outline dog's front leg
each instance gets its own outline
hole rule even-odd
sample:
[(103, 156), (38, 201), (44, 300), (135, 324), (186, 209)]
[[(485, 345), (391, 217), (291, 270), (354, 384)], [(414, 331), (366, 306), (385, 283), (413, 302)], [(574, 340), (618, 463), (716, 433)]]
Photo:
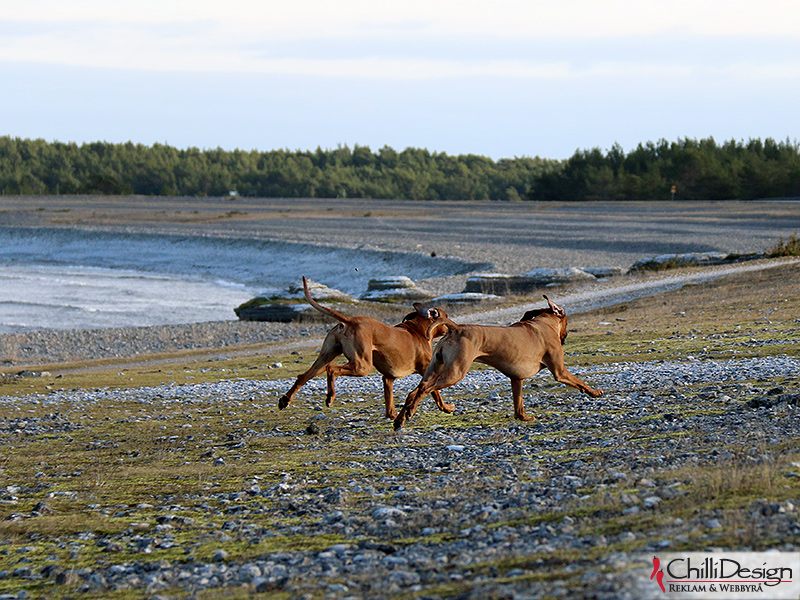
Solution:
[(522, 391), (523, 383), (522, 379), (511, 378), (512, 396), (514, 408), (514, 415), (515, 419), (525, 421), (535, 421), (537, 417), (525, 415), (524, 406)]
[(427, 393), (424, 389), (424, 379), (407, 397), (405, 402), (399, 411), (394, 421), (393, 425), (395, 430), (401, 429), (407, 420), (411, 418), (416, 411), (418, 405), (422, 397)]
[(431, 394), (440, 410), (444, 412), (449, 414), (453, 413), (455, 408), (454, 404), (444, 402), (443, 398), (438, 390), (434, 390)]
[(559, 382), (573, 387), (595, 398), (603, 396), (603, 392), (600, 390), (592, 388), (579, 378), (571, 373), (564, 367), (562, 370), (554, 373), (555, 379)]
[(603, 392), (588, 385), (582, 380), (568, 371), (564, 363), (563, 356), (559, 354), (554, 356), (545, 356), (543, 362), (552, 373), (556, 381), (573, 387), (595, 398), (603, 396)]
[(385, 405), (385, 417), (391, 419), (395, 419), (397, 415), (395, 411), (393, 392), (393, 386), (394, 380), (385, 376), (383, 378), (384, 397)]

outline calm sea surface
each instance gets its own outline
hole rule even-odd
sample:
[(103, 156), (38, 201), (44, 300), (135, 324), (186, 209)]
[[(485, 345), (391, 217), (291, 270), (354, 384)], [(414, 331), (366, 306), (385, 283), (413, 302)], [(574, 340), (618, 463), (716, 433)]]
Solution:
[(365, 291), (370, 277), (406, 274), (413, 279), (442, 276), (465, 271), (468, 267), (460, 261), (399, 253), (337, 249), (312, 245), (212, 237), (91, 232), (63, 229), (0, 228), (0, 333), (29, 329), (69, 329), (170, 324), (236, 319), (233, 308), (256, 295), (277, 292), (299, 282), (301, 274), (356, 296)]

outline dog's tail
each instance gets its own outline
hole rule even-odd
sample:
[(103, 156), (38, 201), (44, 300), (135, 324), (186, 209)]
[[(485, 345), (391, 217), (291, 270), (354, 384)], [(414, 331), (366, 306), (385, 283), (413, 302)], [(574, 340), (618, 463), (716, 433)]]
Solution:
[(344, 323), (348, 320), (344, 315), (330, 308), (321, 305), (312, 298), (310, 294), (308, 284), (305, 276), (302, 276), (304, 291), (304, 295), (309, 304), (320, 312), (327, 314), (337, 320)]
[(445, 316), (440, 315), (433, 321), (429, 325), (426, 332), (426, 336), (428, 340), (432, 340), (432, 336), (437, 328), (443, 326), (447, 330), (445, 334), (450, 331), (458, 328), (458, 324), (457, 324)]

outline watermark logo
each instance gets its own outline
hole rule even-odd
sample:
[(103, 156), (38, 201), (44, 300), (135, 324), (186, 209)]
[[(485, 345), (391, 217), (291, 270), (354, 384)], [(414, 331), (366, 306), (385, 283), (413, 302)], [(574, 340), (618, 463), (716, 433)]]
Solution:
[(653, 570), (650, 579), (652, 580), (655, 578), (657, 582), (663, 593), (667, 593), (665, 587), (663, 583), (663, 579), (664, 575), (663, 570), (660, 569), (660, 559), (657, 557), (653, 557)]
[(715, 552), (711, 553), (665, 553), (652, 557), (651, 586), (657, 597), (689, 599), (741, 599), (756, 598), (764, 600), (800, 599), (800, 553), (772, 552)]

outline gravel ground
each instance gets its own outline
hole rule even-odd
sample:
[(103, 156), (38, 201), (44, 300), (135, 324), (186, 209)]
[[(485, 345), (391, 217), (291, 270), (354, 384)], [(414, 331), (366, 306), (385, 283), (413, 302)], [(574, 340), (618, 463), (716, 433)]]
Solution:
[(110, 359), (143, 359), (152, 354), (180, 352), (186, 350), (206, 350), (217, 353), (224, 353), (243, 346), (257, 345), (301, 339), (310, 336), (323, 336), (331, 324), (291, 324), (256, 322), (221, 321), (194, 324), (79, 330), (48, 330), (0, 334), (0, 366), (27, 365)]
[[(799, 496), (779, 501), (754, 500), (741, 512), (704, 508), (702, 483), (692, 482), (691, 470), (724, 464), (732, 473), (758, 465), (780, 470), (775, 477), (800, 478), (797, 407), (800, 398), (800, 360), (780, 356), (760, 359), (630, 363), (575, 369), (576, 374), (607, 392), (603, 399), (590, 399), (538, 378), (525, 387), (526, 403), (541, 418), (537, 424), (480, 424), (512, 413), (507, 381), (493, 370), (474, 372), (447, 393), (458, 406), (454, 415), (441, 415), (429, 401), (399, 435), (374, 407), (382, 386), (378, 377), (340, 380), (340, 403), (323, 411), (324, 380), (312, 380), (282, 415), (292, 415), (279, 427), (249, 414), (276, 413), (276, 402), (290, 380), (223, 381), (218, 383), (121, 390), (61, 391), (39, 396), (0, 398), (9, 415), (0, 421), (1, 442), (66, 435), (97, 426), (65, 418), (58, 410), (69, 404), (76, 415), (118, 402), (133, 402), (145, 411), (173, 406), (160, 420), (167, 431), (200, 431), (202, 419), (185, 408), (199, 405), (232, 415), (234, 431), (223, 438), (203, 432), (207, 468), (225, 470), (255, 458), (264, 464), (263, 476), (243, 478), (239, 492), (220, 492), (201, 480), (195, 493), (175, 496), (165, 490), (126, 506), (89, 505), (88, 511), (129, 520), (131, 526), (119, 535), (87, 530), (74, 538), (34, 539), (16, 548), (11, 568), (0, 571), (0, 581), (35, 590), (38, 582), (63, 584), (80, 598), (130, 590), (148, 597), (218, 597), (224, 588), (299, 598), (413, 598), (518, 599), (549, 597), (640, 598), (654, 595), (647, 577), (654, 552), (726, 544), (729, 549), (800, 551)], [(35, 481), (5, 481), (5, 520), (27, 521), (51, 512), (75, 493), (63, 488), (47, 494), (47, 473)], [(274, 550), (243, 561), (231, 555), (230, 548), (282, 536), (315, 538), (328, 534), (344, 540), (319, 550)], [(270, 468), (270, 458), (253, 452), (264, 439), (291, 441), (291, 450), (318, 457), (295, 468)], [(104, 558), (91, 567), (71, 568), (69, 561), (25, 559), (50, 545), (68, 547), (75, 562), (89, 548), (100, 549)], [(170, 452), (181, 453), (201, 440), (185, 433), (173, 436)], [(198, 542), (219, 544), (209, 562), (193, 557)], [(12, 512), (14, 505), (45, 496), (32, 512)], [(26, 406), (55, 411), (40, 419), (26, 416)], [(183, 550), (180, 560), (158, 559), (159, 552)], [(355, 447), (344, 456), (332, 456), (328, 448)], [(409, 377), (397, 391), (401, 395), (416, 382)], [(352, 475), (335, 476), (345, 464)], [(137, 558), (115, 559), (133, 551)]]

